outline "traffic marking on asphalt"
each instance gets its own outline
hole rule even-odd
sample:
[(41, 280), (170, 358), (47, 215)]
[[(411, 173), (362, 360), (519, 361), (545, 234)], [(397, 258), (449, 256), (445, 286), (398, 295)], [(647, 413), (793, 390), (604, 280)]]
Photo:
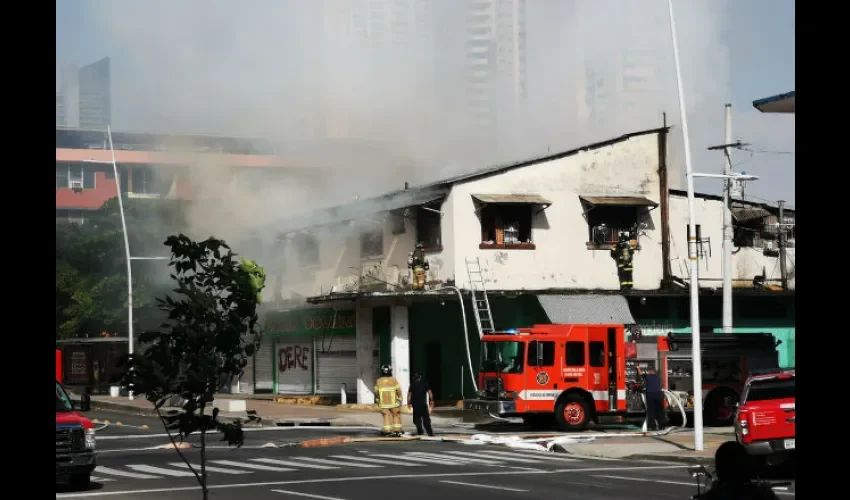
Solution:
[(414, 462), (422, 462), (430, 464), (445, 465), (458, 465), (463, 463), (459, 456), (451, 460), (440, 458), (432, 457), (423, 453), (412, 454), (414, 453), (408, 453), (403, 455), (373, 454), (369, 454), (369, 456), (381, 457), (393, 459), (397, 460), (401, 459)]
[(152, 475), (131, 472), (104, 466), (97, 466), (96, 471), (97, 469), (98, 473), (136, 479), (158, 479), (161, 477)]
[(542, 462), (539, 460), (534, 460), (522, 458), (512, 457), (506, 457), (492, 456), (486, 455), (484, 451), (476, 453), (455, 451), (446, 451), (446, 453), (454, 455), (466, 456), (473, 457), (487, 457), (492, 458), (491, 462), (500, 460), (503, 461), (515, 462), (531, 464), (538, 464)]
[(259, 458), (255, 459), (250, 459), (251, 461), (272, 464), (316, 469), (329, 470), (334, 469), (338, 469), (339, 467), (323, 465), (309, 464), (300, 463), (292, 461), (286, 460), (275, 459), (267, 458)]
[(341, 455), (330, 455), (329, 457), (345, 461), (349, 460), (384, 465), (400, 466), (417, 467), (422, 466), (421, 464), (407, 463), (401, 463), (397, 460), (393, 461), (389, 460), (384, 460), (372, 458), (351, 456)]
[(491, 485), (486, 485), (473, 483), (469, 483), (456, 481), (442, 480), (441, 483), (466, 486), (471, 487), (476, 487), (480, 488), (501, 490), (505, 491), (520, 492), (527, 492), (528, 490), (519, 489), (499, 486)]
[(271, 491), (273, 492), (290, 495), (306, 497), (309, 498), (313, 498), (319, 500), (344, 500), (338, 497), (332, 497), (320, 495), (289, 491), (272, 489)]
[(442, 463), (449, 465), (466, 464), (475, 463), (485, 465), (489, 465), (493, 464), (493, 460), (455, 456), (442, 455), (437, 453), (415, 452), (411, 452), (411, 455), (419, 456), (442, 460)]
[(294, 460), (303, 460), (305, 461), (334, 466), (348, 466), (366, 468), (376, 468), (383, 467), (383, 465), (365, 464), (356, 463), (348, 462), (349, 463), (337, 461), (310, 457), (290, 457)]
[(154, 474), (181, 477), (194, 477), (194, 475), (191, 471), (177, 470), (147, 465), (139, 465), (133, 464), (126, 466), (131, 469)]
[[(552, 454), (544, 454), (541, 452), (536, 452), (539, 454), (533, 457), (534, 460), (549, 461), (575, 462), (579, 460), (572, 458), (560, 457), (552, 456)], [(482, 454), (489, 456), (506, 457), (515, 458), (519, 455), (515, 452), (500, 451), (490, 450), (482, 451)], [(527, 458), (524, 454), (521, 458)], [(533, 458), (528, 455), (529, 460)]]
[(256, 470), (274, 472), (290, 472), (297, 469), (279, 467), (242, 462), (230, 460), (212, 460), (211, 462), (217, 464)]
[(93, 482), (109, 482), (114, 481), (114, 479), (104, 478), (96, 476), (90, 476), (90, 480)]
[[(214, 472), (226, 474), (250, 474), (250, 471), (239, 470), (235, 470), (218, 467), (207, 465), (205, 469), (208, 472)], [(183, 468), (187, 469), (190, 467), (184, 462), (173, 462), (168, 465), (179, 468)], [(191, 466), (199, 475), (201, 470), (200, 464), (196, 464), (192, 463)]]

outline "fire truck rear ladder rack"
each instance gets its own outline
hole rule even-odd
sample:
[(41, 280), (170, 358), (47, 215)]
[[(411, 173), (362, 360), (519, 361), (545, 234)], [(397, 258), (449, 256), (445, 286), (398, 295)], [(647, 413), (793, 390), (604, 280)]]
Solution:
[(466, 265), (470, 283), (471, 299), (476, 321), (476, 324), (480, 338), (486, 333), (491, 333), (495, 331), (494, 323), (484, 281), (483, 271), (481, 267), (479, 258), (470, 259), (466, 257)]

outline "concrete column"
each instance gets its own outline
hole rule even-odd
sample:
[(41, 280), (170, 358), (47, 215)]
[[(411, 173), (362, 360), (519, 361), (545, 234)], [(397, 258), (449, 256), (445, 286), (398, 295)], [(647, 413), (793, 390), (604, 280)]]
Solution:
[(402, 401), (406, 402), (407, 393), (410, 383), (410, 360), (409, 341), (408, 318), (408, 307), (405, 305), (396, 305), (391, 307), (391, 362), (393, 370), (393, 374), (400, 384), (402, 391)]
[(357, 392), (357, 404), (374, 404), (374, 389), (376, 367), (374, 367), (373, 353), (376, 346), (376, 340), (373, 330), (373, 308), (368, 304), (357, 300), (356, 309), (356, 363), (358, 371)]

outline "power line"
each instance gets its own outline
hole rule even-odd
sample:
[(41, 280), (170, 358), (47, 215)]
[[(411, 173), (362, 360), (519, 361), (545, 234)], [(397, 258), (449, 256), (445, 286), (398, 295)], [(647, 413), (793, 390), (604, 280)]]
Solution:
[(743, 148), (739, 148), (743, 151), (746, 151), (752, 153), (778, 154), (789, 155), (794, 155), (796, 151), (781, 151), (769, 150), (759, 149)]

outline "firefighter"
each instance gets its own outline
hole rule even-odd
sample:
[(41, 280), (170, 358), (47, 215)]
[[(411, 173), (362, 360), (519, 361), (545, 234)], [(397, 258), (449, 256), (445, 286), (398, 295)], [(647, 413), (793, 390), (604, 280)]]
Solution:
[(429, 269), (429, 263), (425, 257), (424, 246), (422, 243), (417, 243), (414, 251), (409, 254), (408, 261), (408, 267), (412, 270), (413, 276), (412, 288), (415, 290), (420, 290), (424, 289), (426, 276), (426, 273)]
[(626, 233), (621, 232), (619, 236), (617, 244), (612, 248), (611, 253), (612, 257), (616, 260), (617, 264), (621, 290), (631, 290), (633, 287), (633, 257), (634, 251)]
[(384, 436), (400, 436), (402, 433), (402, 426), (400, 413), (402, 401), (402, 396), (400, 383), (392, 375), (390, 365), (381, 365), (381, 377), (377, 379), (374, 389), (375, 401), (381, 412), (383, 419), (383, 424), (381, 434)]

